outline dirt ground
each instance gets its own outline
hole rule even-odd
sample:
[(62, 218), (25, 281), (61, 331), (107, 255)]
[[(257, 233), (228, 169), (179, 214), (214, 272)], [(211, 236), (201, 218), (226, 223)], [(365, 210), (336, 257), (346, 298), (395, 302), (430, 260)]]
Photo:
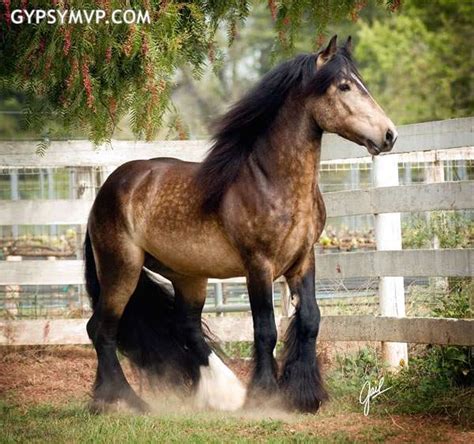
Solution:
[[(50, 347), (46, 349), (36, 348), (24, 348), (20, 349), (0, 348), (0, 401), (26, 408), (31, 405), (42, 404), (64, 405), (73, 401), (86, 403), (90, 398), (90, 391), (94, 378), (96, 365), (95, 354), (91, 348), (81, 347)], [(388, 439), (383, 438), (380, 442), (446, 442), (455, 443), (474, 442), (474, 432), (467, 431), (440, 418), (406, 415), (369, 416), (365, 418), (362, 413), (332, 411), (323, 409), (321, 414), (314, 415), (294, 416), (288, 414), (280, 416), (289, 431), (310, 431), (316, 436), (327, 436), (330, 431), (343, 431), (359, 438), (364, 436), (364, 430), (389, 429), (391, 433)], [(248, 380), (250, 369), (249, 363), (245, 361), (234, 361), (229, 364), (243, 381)], [(128, 367), (126, 372), (133, 385), (138, 386), (137, 375)], [(372, 442), (374, 438), (371, 434), (367, 440)]]
[[(62, 346), (43, 348), (35, 347), (9, 348), (0, 348), (0, 399), (13, 400), (18, 404), (23, 405), (46, 403), (61, 404), (73, 400), (89, 401), (96, 368), (96, 356), (94, 350), (89, 347), (72, 347)], [(250, 368), (248, 362), (236, 360), (229, 363), (239, 378), (245, 382), (248, 378)], [(134, 387), (140, 391), (140, 378), (125, 359), (122, 363), (128, 379)]]

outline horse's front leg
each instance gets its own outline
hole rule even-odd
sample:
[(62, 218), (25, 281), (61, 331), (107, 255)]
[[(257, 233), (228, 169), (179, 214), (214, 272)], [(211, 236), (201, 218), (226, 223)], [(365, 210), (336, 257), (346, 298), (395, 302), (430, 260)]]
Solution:
[(249, 267), (247, 282), (253, 320), (254, 332), (254, 369), (250, 386), (250, 395), (255, 399), (264, 396), (274, 396), (277, 392), (277, 365), (273, 353), (277, 339), (277, 331), (274, 317), (273, 306), (273, 278), (271, 268), (260, 265)]
[(315, 292), (315, 268), (314, 253), (312, 249), (306, 258), (285, 276), (291, 291), (292, 298), (295, 302), (296, 309), (289, 326), (286, 335), (283, 353), (283, 369), (279, 383), (285, 401), (290, 408), (306, 412), (316, 412), (322, 402), (328, 397), (323, 385), (316, 356), (316, 339), (319, 331), (320, 317), (320, 311), (316, 301)]

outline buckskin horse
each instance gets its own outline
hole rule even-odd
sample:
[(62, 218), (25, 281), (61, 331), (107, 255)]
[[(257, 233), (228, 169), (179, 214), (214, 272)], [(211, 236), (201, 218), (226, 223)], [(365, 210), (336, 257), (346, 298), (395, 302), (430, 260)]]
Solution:
[[(241, 408), (245, 401), (279, 394), (290, 409), (315, 413), (326, 396), (316, 357), (316, 343), (320, 322), (320, 314), (315, 295), (315, 263), (314, 246), (324, 228), (326, 213), (318, 182), (322, 133), (332, 132), (363, 146), (373, 155), (391, 150), (398, 136), (394, 125), (370, 94), (352, 60), (350, 38), (340, 48), (334, 35), (326, 48), (315, 54), (300, 55), (280, 65), (270, 72), (217, 122), (211, 149), (202, 164), (167, 158), (131, 161), (117, 168), (101, 187), (91, 210), (85, 243), (86, 285), (93, 304), (93, 314), (86, 328), (97, 352), (98, 364), (93, 403), (98, 409), (122, 399), (137, 411), (146, 411), (148, 406), (133, 390), (126, 379), (116, 354), (117, 348), (150, 374), (170, 378), (176, 383), (188, 384), (199, 407), (233, 410)], [(201, 320), (208, 278), (226, 278), (246, 276), (254, 329), (254, 367), (248, 391), (218, 356), (206, 339)], [(273, 309), (273, 282), (282, 275), (286, 278), (296, 308), (287, 330), (280, 373), (273, 353), (278, 338)], [(172, 288), (162, 285), (149, 270), (171, 280)]]

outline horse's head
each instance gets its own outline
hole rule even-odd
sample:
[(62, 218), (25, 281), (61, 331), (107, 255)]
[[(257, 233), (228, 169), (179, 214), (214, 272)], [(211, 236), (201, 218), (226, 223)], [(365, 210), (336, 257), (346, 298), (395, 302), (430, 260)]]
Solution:
[(374, 155), (391, 150), (398, 136), (395, 126), (371, 95), (362, 80), (351, 58), (351, 40), (350, 36), (343, 47), (337, 47), (337, 36), (334, 36), (326, 48), (316, 55), (316, 75), (310, 87), (316, 93), (313, 100), (309, 101), (310, 110), (318, 125), (325, 131), (336, 133), (343, 137), (366, 147), (369, 152)]

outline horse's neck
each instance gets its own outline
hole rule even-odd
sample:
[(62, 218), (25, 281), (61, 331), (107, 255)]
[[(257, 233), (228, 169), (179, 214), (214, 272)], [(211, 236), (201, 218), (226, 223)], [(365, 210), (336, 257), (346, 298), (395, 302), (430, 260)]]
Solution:
[(298, 200), (312, 197), (315, 192), (319, 170), (321, 143), (321, 131), (316, 130), (312, 119), (304, 108), (303, 104), (298, 104), (293, 102), (285, 106), (281, 111), (268, 134), (266, 139), (263, 143), (267, 144), (265, 154), (267, 165), (267, 178), (277, 187), (281, 187), (281, 191), (288, 196), (292, 196)]

